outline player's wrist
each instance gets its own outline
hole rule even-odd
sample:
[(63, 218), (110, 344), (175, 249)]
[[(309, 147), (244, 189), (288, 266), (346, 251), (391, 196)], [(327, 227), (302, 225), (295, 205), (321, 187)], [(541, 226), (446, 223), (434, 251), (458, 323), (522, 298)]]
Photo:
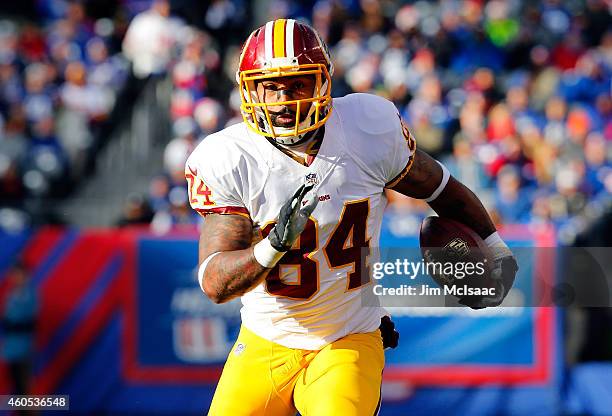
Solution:
[(496, 231), (483, 240), (490, 250), (492, 255), (495, 260), (505, 257), (514, 255), (507, 245), (500, 236), (497, 231)]
[(278, 230), (279, 224), (277, 224), (271, 231), (267, 237), (272, 248), (279, 252), (287, 252), (290, 248), (290, 246), (285, 246), (287, 245), (282, 244), (282, 239), (278, 234)]
[(270, 238), (265, 238), (253, 246), (253, 250), (254, 256), (257, 262), (264, 267), (269, 268), (273, 268), (283, 256), (287, 251), (280, 251), (274, 248), (269, 239)]

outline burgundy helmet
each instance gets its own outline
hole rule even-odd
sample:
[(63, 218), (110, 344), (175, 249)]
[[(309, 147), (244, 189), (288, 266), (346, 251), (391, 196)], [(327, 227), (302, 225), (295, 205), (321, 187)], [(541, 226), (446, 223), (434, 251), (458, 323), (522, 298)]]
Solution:
[[(278, 19), (269, 22), (252, 32), (245, 43), (241, 52), (238, 70), (236, 74), (242, 102), (241, 109), (244, 120), (251, 130), (261, 135), (272, 138), (282, 144), (290, 145), (301, 141), (306, 133), (318, 129), (326, 122), (331, 112), (331, 78), (333, 67), (327, 47), (317, 32), (306, 24), (290, 19)], [(274, 126), (271, 121), (267, 104), (258, 100), (255, 82), (265, 79), (295, 76), (298, 75), (313, 75), (316, 81), (311, 98), (278, 102), (272, 105), (297, 105), (298, 109), (295, 126), (291, 128)], [(307, 115), (303, 118), (298, 110), (304, 106), (310, 106)]]

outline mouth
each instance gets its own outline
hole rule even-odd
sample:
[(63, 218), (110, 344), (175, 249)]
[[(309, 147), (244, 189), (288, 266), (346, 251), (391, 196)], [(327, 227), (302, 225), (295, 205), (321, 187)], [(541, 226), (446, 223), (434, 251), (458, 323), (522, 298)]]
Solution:
[(273, 124), (279, 127), (292, 127), (294, 126), (296, 121), (296, 116), (293, 114), (287, 113), (283, 113), (281, 114), (275, 115), (271, 117), (272, 119)]

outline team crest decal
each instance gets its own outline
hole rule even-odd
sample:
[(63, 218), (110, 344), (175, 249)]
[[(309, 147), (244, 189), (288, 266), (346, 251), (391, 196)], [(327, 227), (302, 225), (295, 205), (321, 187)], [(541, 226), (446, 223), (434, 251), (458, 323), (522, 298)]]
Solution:
[(317, 175), (316, 173), (310, 173), (305, 176), (305, 181), (306, 185), (310, 185), (315, 186), (318, 184), (318, 180)]

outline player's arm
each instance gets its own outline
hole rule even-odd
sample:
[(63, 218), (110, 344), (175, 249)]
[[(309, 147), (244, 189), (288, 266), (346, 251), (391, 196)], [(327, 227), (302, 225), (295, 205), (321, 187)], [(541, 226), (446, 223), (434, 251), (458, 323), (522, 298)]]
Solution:
[(468, 188), (450, 175), (447, 169), (424, 152), (417, 149), (414, 155), (414, 160), (409, 171), (392, 189), (408, 196), (419, 199), (424, 199), (438, 215), (456, 220), (468, 226), (481, 236), (491, 251), (495, 263), (491, 276), (496, 282), (498, 289), (494, 297), (485, 297), (475, 300), (460, 299), (461, 303), (476, 309), (491, 306), (499, 306), (512, 287), (518, 268), (517, 263), (511, 251), (498, 234), (492, 221), (483, 205), (476, 195)]
[(239, 215), (233, 215), (211, 214), (206, 217), (201, 232), (199, 243), (199, 258), (201, 277), (201, 287), (208, 297), (215, 303), (224, 303), (247, 292), (259, 284), (267, 275), (270, 269), (263, 266), (255, 259), (251, 245), (253, 234), (253, 226), (250, 219)]
[(222, 215), (218, 214), (208, 215), (202, 228), (199, 246), (199, 258), (200, 262), (198, 277), (202, 289), (214, 303), (223, 303), (248, 292), (264, 280), (269, 272), (291, 247), (303, 230), (308, 219), (318, 202), (318, 198), (313, 194), (307, 203), (302, 204), (303, 197), (313, 188), (302, 185), (296, 192), (282, 207), (276, 224), (267, 237), (251, 247), (253, 232), (253, 226), (250, 219), (237, 215)]
[(410, 197), (426, 200), (432, 208), (438, 215), (456, 220), (471, 228), (484, 240), (496, 231), (495, 227), (486, 210), (479, 199), (471, 190), (451, 176), (444, 173), (442, 166), (426, 153), (416, 148), (413, 162), (409, 172), (391, 189)]

